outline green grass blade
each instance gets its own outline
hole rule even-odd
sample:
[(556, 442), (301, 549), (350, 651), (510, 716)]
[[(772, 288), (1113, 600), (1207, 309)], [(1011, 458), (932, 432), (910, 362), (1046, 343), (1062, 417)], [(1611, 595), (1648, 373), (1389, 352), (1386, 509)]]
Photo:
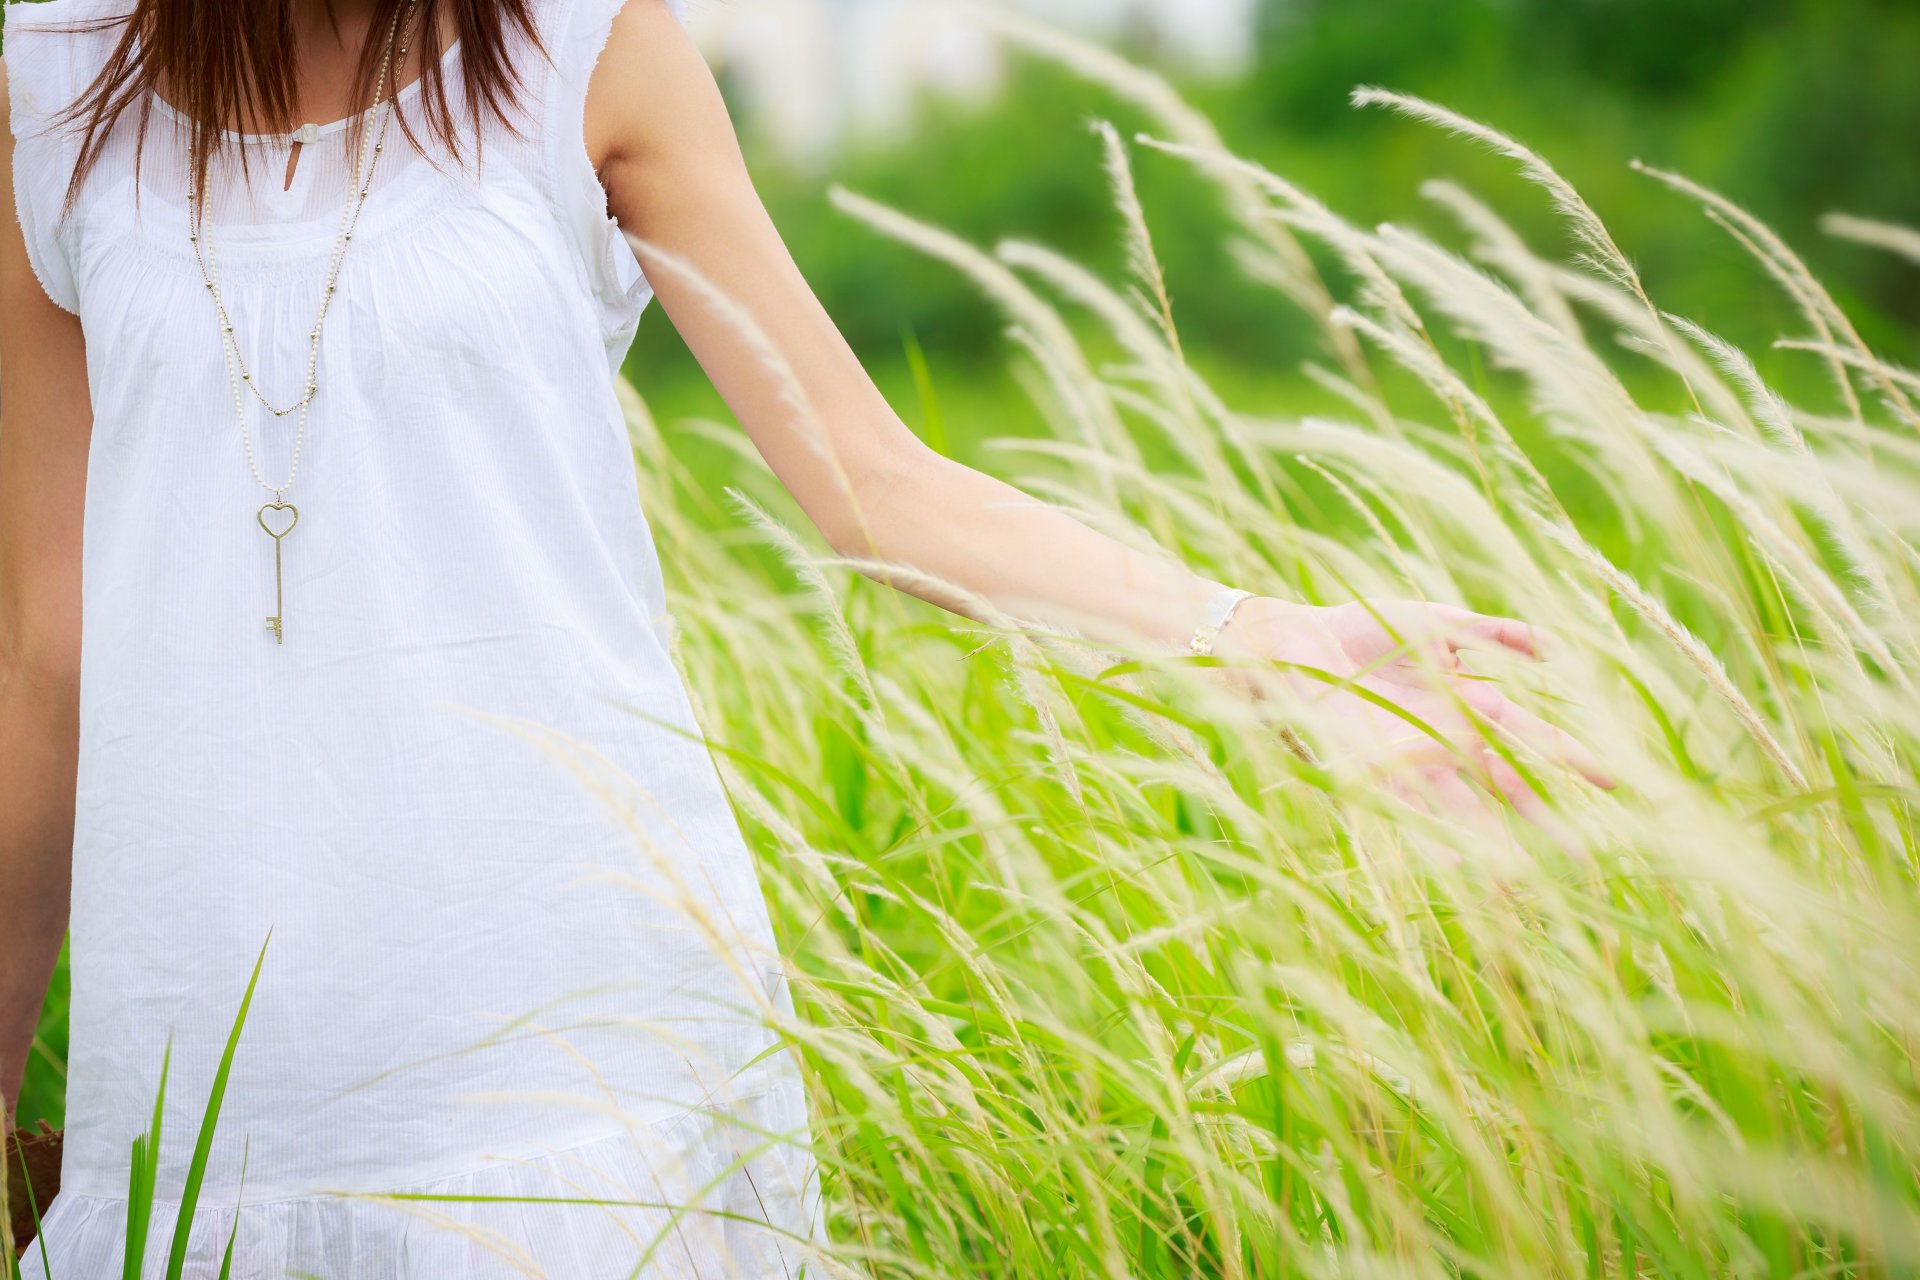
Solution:
[(171, 1034), (163, 1054), (163, 1065), (148, 1131), (132, 1141), (127, 1216), (126, 1245), (123, 1266), (123, 1280), (140, 1280), (144, 1268), (143, 1259), (150, 1228), (158, 1165), (158, 1157), (171, 1052)]
[(243, 1158), (239, 1192), (236, 1197), (235, 1216), (224, 1252), (218, 1280), (231, 1280), (233, 1257), (239, 1222), (239, 1212), (244, 1199), (244, 1185), (250, 1150), (250, 1144), (243, 1148)]
[(215, 1075), (183, 1191), (169, 1257), (167, 1280), (181, 1280), (192, 1222), (211, 1149), (212, 1140), (232, 1063), (271, 935), (270, 929), (267, 940), (263, 944), (239, 1008)]
[[(21, 1185), (27, 1200), (35, 1231), (35, 1239), (43, 1236), (43, 1225), (35, 1194), (29, 1180), (24, 1149), (16, 1144), (16, 1155), (20, 1164)], [(17, 1280), (20, 1274), (16, 1260), (9, 1251), (6, 1275), (9, 1280)], [(43, 1247), (41, 1261), (46, 1280), (52, 1280), (49, 1260)]]

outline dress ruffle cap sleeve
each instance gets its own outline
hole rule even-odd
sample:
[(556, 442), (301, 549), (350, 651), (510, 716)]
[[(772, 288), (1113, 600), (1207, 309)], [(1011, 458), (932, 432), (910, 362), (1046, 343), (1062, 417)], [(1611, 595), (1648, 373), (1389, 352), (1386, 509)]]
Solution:
[(625, 4), (664, 3), (684, 27), (688, 0), (550, 0), (548, 37), (553, 61), (543, 99), (544, 164), (550, 192), (570, 241), (575, 245), (588, 284), (616, 328), (634, 321), (651, 292), (638, 261), (609, 210), (605, 193), (587, 151), (584, 135), (585, 104), (590, 77), (610, 38), (612, 23)]
[(73, 37), (59, 30), (59, 23), (70, 16), (66, 4), (9, 0), (4, 5), (4, 44), (0, 48), (7, 72), (10, 126), (14, 139), (12, 174), (15, 209), (33, 272), (50, 298), (65, 310), (78, 314), (79, 304), (74, 276), (63, 240), (65, 228), (60, 215), (78, 144), (77, 129), (52, 118), (74, 98), (71, 68)]

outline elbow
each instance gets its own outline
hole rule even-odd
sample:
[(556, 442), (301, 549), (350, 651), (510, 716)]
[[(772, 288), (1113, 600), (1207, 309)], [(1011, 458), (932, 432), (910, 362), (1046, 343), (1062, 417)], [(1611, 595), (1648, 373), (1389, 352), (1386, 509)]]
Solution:
[(67, 630), (44, 631), (10, 626), (0, 647), (0, 688), (26, 693), (38, 692), (65, 698), (77, 691), (81, 672), (79, 636)]
[(10, 658), (0, 664), (0, 689), (19, 697), (48, 700), (63, 704), (70, 703), (77, 696), (80, 684), (78, 659), (25, 657)]
[[(0, 589), (0, 676), (11, 689), (43, 689), (63, 694), (79, 686), (81, 671), (82, 607), (77, 574), (29, 564)], [(24, 558), (11, 557), (15, 565)]]
[(871, 557), (877, 553), (877, 537), (873, 531), (872, 522), (864, 506), (851, 492), (845, 500), (815, 520), (816, 527), (834, 555), (849, 558)]
[(836, 487), (833, 499), (810, 517), (836, 556), (883, 558), (892, 539), (886, 532), (900, 521), (921, 518), (939, 482), (937, 470), (945, 459), (903, 428), (904, 439), (868, 453), (859, 466), (845, 468), (844, 478)]

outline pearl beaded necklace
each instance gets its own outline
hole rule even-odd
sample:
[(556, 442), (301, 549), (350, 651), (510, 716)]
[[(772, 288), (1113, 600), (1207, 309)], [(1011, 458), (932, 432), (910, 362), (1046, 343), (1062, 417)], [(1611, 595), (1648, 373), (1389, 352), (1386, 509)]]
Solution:
[[(348, 197), (330, 256), (318, 312), (310, 333), (303, 396), (292, 404), (279, 408), (267, 399), (241, 357), (231, 318), (218, 288), (218, 260), (203, 203), (190, 177), (188, 187), (189, 238), (216, 311), (230, 387), (248, 464), (255, 480), (274, 495), (256, 512), (256, 521), (274, 541), (276, 588), (276, 613), (265, 620), (277, 643), (284, 643), (284, 595), (281, 554), (282, 542), (299, 521), (299, 510), (283, 498), (297, 475), (309, 408), (317, 389), (317, 360), (320, 337), (344, 256), (369, 190), (374, 166), (383, 147), (392, 104), (381, 99), (395, 52), (394, 41), (402, 16), (398, 9), (390, 21), (387, 42), (370, 110), (379, 111), (378, 134), (371, 137), (372, 149), (368, 151), (369, 133), (363, 128)], [(288, 478), (278, 486), (267, 482), (260, 472), (247, 422), (243, 385), (276, 417), (299, 413)], [(293, 134), (291, 139), (308, 145), (318, 139), (318, 126), (307, 124)], [(409, 23), (417, 0), (408, 0), (405, 10)], [(408, 48), (404, 43), (396, 50), (403, 63)]]

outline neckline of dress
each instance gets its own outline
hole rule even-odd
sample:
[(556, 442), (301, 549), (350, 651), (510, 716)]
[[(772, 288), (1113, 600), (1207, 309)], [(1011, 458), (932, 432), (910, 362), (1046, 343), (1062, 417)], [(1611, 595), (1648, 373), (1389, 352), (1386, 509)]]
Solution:
[[(275, 132), (246, 132), (220, 128), (214, 131), (221, 137), (247, 145), (267, 142), (288, 143), (297, 129)], [(320, 136), (326, 136), (343, 129), (374, 111), (379, 103), (348, 116), (317, 125)], [(187, 115), (167, 103), (157, 92), (150, 89), (149, 96), (161, 113), (183, 126), (190, 128), (193, 122)], [(408, 100), (416, 94), (426, 77), (424, 72), (388, 97), (387, 102), (395, 104)], [(462, 41), (457, 36), (439, 58), (439, 70), (444, 75), (449, 71), (461, 47)]]

